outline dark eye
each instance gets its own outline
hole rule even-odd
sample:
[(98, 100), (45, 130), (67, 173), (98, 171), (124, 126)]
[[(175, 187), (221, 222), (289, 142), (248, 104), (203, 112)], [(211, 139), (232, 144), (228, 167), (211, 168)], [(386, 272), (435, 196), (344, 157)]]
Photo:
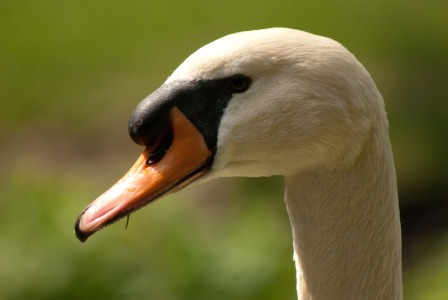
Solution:
[(231, 88), (234, 93), (240, 93), (244, 92), (249, 88), (251, 81), (251, 79), (250, 78), (240, 74), (236, 75), (235, 75), (230, 78), (230, 84)]

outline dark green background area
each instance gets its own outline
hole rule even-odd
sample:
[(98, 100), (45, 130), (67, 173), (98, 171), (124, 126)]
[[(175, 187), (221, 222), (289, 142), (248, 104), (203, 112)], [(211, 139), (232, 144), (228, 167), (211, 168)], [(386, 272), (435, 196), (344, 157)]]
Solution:
[(161, 84), (178, 64), (199, 47), (226, 34), (244, 30), (279, 26), (297, 28), (333, 38), (347, 46), (370, 71), (385, 99), (391, 126), (391, 137), (397, 169), (404, 230), (404, 286), (406, 299), (448, 299), (448, 37), (448, 1), (233, 1), (120, 1), (116, 0), (88, 1), (33, 1), (1, 0), (0, 5), (0, 299), (212, 299), (295, 299), (295, 284), (290, 227), (283, 201), (282, 180), (278, 178), (221, 180), (192, 188), (157, 202), (131, 216), (128, 229), (123, 221), (109, 227), (82, 244), (73, 236), (74, 221), (81, 210), (127, 171), (142, 149), (132, 143), (127, 134), (127, 119), (138, 102)]

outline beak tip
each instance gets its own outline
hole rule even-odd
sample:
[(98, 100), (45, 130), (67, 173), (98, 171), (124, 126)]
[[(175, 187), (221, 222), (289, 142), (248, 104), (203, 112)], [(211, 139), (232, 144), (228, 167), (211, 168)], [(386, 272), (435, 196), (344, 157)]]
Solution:
[(78, 217), (75, 223), (74, 230), (75, 235), (79, 241), (83, 243), (87, 240), (89, 236), (93, 234), (93, 233), (82, 231), (80, 227), (80, 223), (84, 212), (78, 216)]

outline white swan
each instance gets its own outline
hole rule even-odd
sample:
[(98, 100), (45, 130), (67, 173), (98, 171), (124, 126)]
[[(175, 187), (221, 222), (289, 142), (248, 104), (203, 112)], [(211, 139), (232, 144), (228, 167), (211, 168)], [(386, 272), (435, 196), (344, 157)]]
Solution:
[(227, 176), (260, 176), (283, 175), (286, 183), (285, 199), (292, 226), (299, 299), (402, 299), (400, 224), (394, 165), (388, 134), (388, 124), (382, 98), (369, 74), (350, 52), (334, 40), (291, 29), (276, 28), (229, 35), (201, 48), (182, 63), (160, 88), (141, 102), (132, 114), (129, 124), (130, 136), (138, 143), (147, 147), (132, 169), (114, 186), (84, 210), (78, 218), (75, 227), (76, 236), (82, 241), (101, 228), (125, 216), (162, 195), (178, 190), (200, 177), (200, 181)]

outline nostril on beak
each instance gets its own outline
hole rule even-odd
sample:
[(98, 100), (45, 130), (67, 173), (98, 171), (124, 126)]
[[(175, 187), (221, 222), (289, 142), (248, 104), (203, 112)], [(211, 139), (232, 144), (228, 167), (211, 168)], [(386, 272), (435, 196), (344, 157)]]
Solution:
[(164, 132), (163, 132), (158, 145), (157, 146), (149, 155), (147, 162), (146, 160), (147, 165), (153, 165), (159, 162), (163, 158), (170, 147), (172, 143), (173, 139), (173, 131), (171, 126), (168, 126)]

